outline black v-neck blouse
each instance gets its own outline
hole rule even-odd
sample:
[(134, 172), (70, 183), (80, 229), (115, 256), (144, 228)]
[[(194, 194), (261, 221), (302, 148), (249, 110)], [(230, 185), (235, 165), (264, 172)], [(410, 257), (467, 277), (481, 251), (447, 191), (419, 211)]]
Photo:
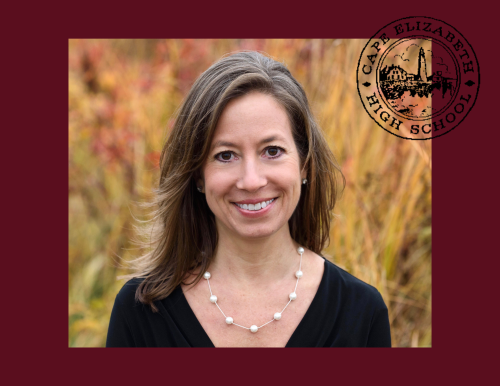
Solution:
[[(308, 310), (287, 343), (286, 347), (391, 347), (391, 341), (388, 310), (378, 290), (353, 276), (325, 259), (325, 268), (319, 288)], [(165, 299), (155, 302), (160, 312), (153, 313), (150, 307), (135, 301), (135, 292), (142, 279), (133, 279), (126, 283), (117, 295), (111, 315), (107, 338), (106, 347), (215, 347), (196, 317), (179, 286)]]

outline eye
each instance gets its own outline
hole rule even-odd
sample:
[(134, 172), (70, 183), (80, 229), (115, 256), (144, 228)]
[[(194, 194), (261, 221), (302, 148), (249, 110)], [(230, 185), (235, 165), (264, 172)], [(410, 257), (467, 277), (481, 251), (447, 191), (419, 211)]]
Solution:
[(216, 155), (216, 159), (220, 154), (221, 159), (219, 159), (220, 161), (225, 162), (229, 162), (231, 159), (231, 157), (234, 153), (231, 151), (226, 151), (219, 153)]
[(266, 151), (269, 152), (269, 158), (277, 158), (282, 155), (283, 149), (279, 147), (275, 146), (271, 147), (266, 148)]

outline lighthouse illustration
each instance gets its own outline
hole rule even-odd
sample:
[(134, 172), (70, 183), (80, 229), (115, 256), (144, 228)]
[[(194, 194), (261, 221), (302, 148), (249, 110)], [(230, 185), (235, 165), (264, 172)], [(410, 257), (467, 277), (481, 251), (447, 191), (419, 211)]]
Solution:
[[(403, 68), (402, 66), (390, 60), (379, 71), (379, 86), (389, 105), (395, 112), (402, 114), (408, 117), (427, 117), (431, 115), (433, 111), (431, 97), (438, 98), (440, 95), (440, 100), (449, 99), (454, 95), (456, 88), (456, 81), (452, 73), (446, 72), (449, 76), (445, 76), (442, 70), (432, 73), (432, 62), (429, 63), (429, 73), (427, 67), (426, 49), (423, 47), (418, 47), (413, 53), (413, 57), (412, 61), (415, 69), (415, 73), (409, 73), (410, 67)], [(395, 54), (393, 58), (399, 57), (402, 64), (410, 61), (410, 59), (404, 59), (401, 54)], [(428, 50), (431, 54), (427, 56), (433, 57), (432, 51)], [(446, 68), (452, 70), (451, 66), (446, 65)]]
[(423, 83), (428, 81), (427, 74), (426, 63), (425, 54), (423, 48), (420, 48), (419, 54), (418, 71), (418, 75), (420, 79)]
[[(389, 66), (387, 64), (382, 70), (381, 68), (379, 78), (381, 82), (385, 81), (391, 83), (395, 82), (406, 83), (410, 88), (417, 87), (419, 83), (428, 83), (432, 81), (433, 76), (427, 76), (427, 67), (425, 53), (423, 48), (421, 47), (419, 51), (418, 60), (418, 70), (416, 74), (409, 73), (402, 68), (398, 65), (393, 64)], [(382, 84), (382, 85), (384, 89), (384, 84)]]

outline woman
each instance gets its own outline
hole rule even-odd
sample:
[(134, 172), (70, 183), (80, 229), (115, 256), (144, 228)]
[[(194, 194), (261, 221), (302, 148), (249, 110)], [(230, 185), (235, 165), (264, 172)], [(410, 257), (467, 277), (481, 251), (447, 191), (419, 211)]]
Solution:
[(178, 347), (340, 347), (390, 346), (390, 333), (387, 308), (379, 292), (319, 255), (328, 240), (332, 213), (338, 193), (336, 176), (340, 170), (312, 114), (304, 91), (284, 65), (256, 52), (242, 52), (224, 58), (213, 65), (197, 79), (181, 108), (174, 127), (163, 149), (160, 161), (161, 175), (151, 227), (147, 231), (152, 247), (148, 253), (133, 262), (134, 272), (117, 296), (111, 317), (106, 347), (149, 346)]

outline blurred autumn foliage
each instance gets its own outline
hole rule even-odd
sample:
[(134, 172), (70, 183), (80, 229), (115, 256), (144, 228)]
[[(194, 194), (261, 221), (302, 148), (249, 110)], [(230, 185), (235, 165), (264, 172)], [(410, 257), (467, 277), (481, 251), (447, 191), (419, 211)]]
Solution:
[(356, 67), (364, 42), (356, 40), (187, 40), (69, 40), (69, 347), (104, 346), (111, 309), (116, 295), (123, 283), (115, 277), (126, 272), (116, 267), (117, 254), (125, 259), (136, 256), (130, 245), (132, 224), (131, 203), (147, 199), (149, 190), (157, 184), (159, 153), (173, 123), (171, 118), (197, 77), (224, 54), (244, 49), (263, 51), (285, 64), (305, 89), (312, 107), (347, 180), (347, 186), (335, 212), (337, 216), (332, 227), (331, 243), (321, 254), (354, 275), (379, 289), (389, 308), (393, 346), (431, 346), (431, 141), (418, 143), (394, 137), (377, 126), (364, 110), (357, 94)]

